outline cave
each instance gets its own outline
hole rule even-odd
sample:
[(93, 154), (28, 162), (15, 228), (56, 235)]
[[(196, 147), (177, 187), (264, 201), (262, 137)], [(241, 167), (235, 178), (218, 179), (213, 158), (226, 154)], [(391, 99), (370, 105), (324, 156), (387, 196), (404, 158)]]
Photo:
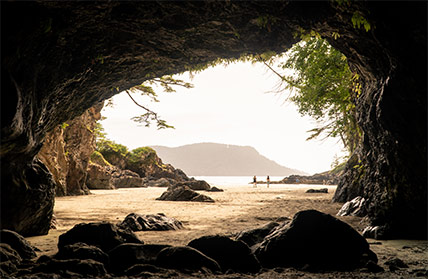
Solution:
[[(48, 170), (35, 156), (41, 147), (46, 133), (101, 101), (152, 78), (201, 68), (220, 58), (237, 58), (242, 55), (272, 52), (282, 53), (300, 40), (296, 35), (303, 30), (316, 32), (347, 57), (352, 70), (359, 74), (362, 90), (357, 100), (358, 122), (363, 131), (363, 141), (352, 158), (359, 166), (349, 163), (337, 190), (335, 201), (347, 201), (360, 194), (368, 200), (366, 207), (371, 224), (383, 226), (387, 238), (427, 238), (427, 164), (426, 155), (427, 117), (426, 113), (427, 95), (426, 2), (362, 2), (340, 1), (311, 2), (299, 1), (258, 2), (208, 1), (171, 2), (50, 2), (1, 2), (1, 41), (1, 228), (11, 229), (26, 236), (46, 234), (49, 229), (54, 203), (54, 187)], [(371, 29), (367, 30), (355, 22), (356, 15), (370, 23)]]

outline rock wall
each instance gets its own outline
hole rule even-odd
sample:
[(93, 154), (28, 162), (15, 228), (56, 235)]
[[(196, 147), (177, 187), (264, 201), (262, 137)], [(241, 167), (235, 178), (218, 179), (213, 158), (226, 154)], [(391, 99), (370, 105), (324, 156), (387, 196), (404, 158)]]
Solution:
[[(398, 236), (426, 236), (427, 221), (426, 204), (427, 189), (426, 140), (426, 53), (426, 2), (329, 1), (321, 2), (291, 1), (241, 2), (229, 1), (163, 2), (6, 2), (2, 3), (1, 104), (1, 131), (2, 227), (35, 234), (45, 233), (44, 221), (34, 226), (33, 214), (44, 211), (46, 221), (51, 216), (45, 202), (53, 199), (53, 193), (44, 173), (33, 170), (42, 166), (34, 160), (47, 133), (62, 123), (79, 115), (98, 102), (151, 78), (181, 72), (193, 67), (198, 68), (219, 58), (236, 58), (243, 54), (259, 54), (269, 51), (283, 52), (299, 39), (293, 36), (302, 29), (316, 31), (347, 56), (351, 68), (359, 74), (362, 91), (357, 100), (358, 121), (364, 133), (360, 157), (366, 173), (360, 184), (368, 201), (368, 214), (374, 224), (387, 224)], [(369, 21), (372, 27), (369, 32), (352, 24), (354, 15), (361, 15)], [(26, 198), (31, 196), (35, 208), (28, 209)], [(30, 193), (41, 190), (37, 200)], [(20, 201), (4, 206), (8, 200)]]
[(88, 194), (89, 190), (86, 184), (87, 170), (91, 154), (95, 151), (95, 139), (94, 130), (96, 121), (101, 119), (100, 111), (104, 107), (102, 102), (86, 111), (82, 115), (60, 125), (48, 133), (42, 147), (37, 156), (47, 167), (52, 174), (54, 180), (56, 185), (55, 190), (56, 196), (75, 195)]

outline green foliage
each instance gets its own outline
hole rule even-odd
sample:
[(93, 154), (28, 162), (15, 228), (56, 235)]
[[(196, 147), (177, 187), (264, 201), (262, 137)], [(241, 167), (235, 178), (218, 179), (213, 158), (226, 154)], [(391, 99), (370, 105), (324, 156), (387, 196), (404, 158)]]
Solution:
[(96, 150), (102, 154), (102, 155), (109, 163), (113, 163), (121, 160), (125, 160), (126, 157), (129, 151), (128, 150), (126, 146), (119, 144), (118, 144), (113, 141), (103, 138), (97, 138), (96, 143)]
[(186, 88), (191, 88), (194, 86), (192, 84), (179, 79), (175, 79), (173, 76), (169, 75), (158, 78), (154, 78), (147, 81), (139, 85), (133, 87), (125, 91), (135, 104), (140, 107), (146, 111), (144, 114), (130, 118), (135, 122), (142, 123), (145, 127), (149, 127), (154, 121), (156, 124), (158, 129), (171, 128), (175, 128), (172, 126), (167, 124), (166, 121), (160, 118), (157, 113), (151, 110), (145, 106), (139, 104), (131, 95), (131, 93), (140, 93), (140, 95), (149, 97), (150, 100), (154, 102), (160, 102), (157, 98), (157, 94), (152, 86), (161, 87), (166, 93), (177, 92), (173, 87), (180, 86)]
[(354, 28), (361, 29), (359, 28), (364, 27), (365, 31), (367, 32), (371, 29), (371, 25), (370, 24), (364, 16), (359, 11), (355, 11), (351, 19), (352, 23)]
[(280, 19), (271, 15), (262, 15), (264, 16), (259, 16), (256, 20), (256, 25), (260, 27), (261, 28), (267, 29), (270, 32), (272, 28), (272, 26)]
[(149, 147), (141, 147), (135, 149), (128, 153), (127, 160), (127, 167), (132, 170), (138, 169), (142, 166), (157, 164), (156, 159), (157, 158), (156, 151)]
[(341, 53), (330, 46), (327, 41), (313, 36), (312, 38), (294, 45), (287, 53), (285, 62), (280, 64), (281, 68), (289, 72), (281, 76), (285, 87), (281, 90), (290, 90), (295, 94), (289, 98), (297, 105), (300, 114), (313, 117), (317, 122), (318, 126), (310, 130), (311, 134), (308, 139), (316, 138), (322, 135), (326, 137), (339, 137), (351, 153), (354, 149), (359, 141), (361, 134), (356, 121), (356, 113), (354, 101), (355, 97), (361, 92), (361, 86), (358, 82), (358, 77), (351, 72), (348, 66), (346, 57)]
[(60, 125), (61, 130), (62, 129), (64, 130), (70, 125), (68, 123), (64, 122)]
[(95, 151), (91, 154), (90, 158), (90, 162), (95, 163), (102, 166), (111, 166), (111, 165), (104, 157), (99, 151)]

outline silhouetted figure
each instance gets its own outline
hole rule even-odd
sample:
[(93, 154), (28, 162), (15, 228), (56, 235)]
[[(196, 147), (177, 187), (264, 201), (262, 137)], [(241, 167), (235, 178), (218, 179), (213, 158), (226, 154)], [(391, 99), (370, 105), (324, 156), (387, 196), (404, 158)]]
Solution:
[(270, 180), (269, 174), (267, 177), (267, 188), (269, 188)]
[(257, 179), (255, 175), (253, 178), (253, 182), (255, 189), (257, 186)]

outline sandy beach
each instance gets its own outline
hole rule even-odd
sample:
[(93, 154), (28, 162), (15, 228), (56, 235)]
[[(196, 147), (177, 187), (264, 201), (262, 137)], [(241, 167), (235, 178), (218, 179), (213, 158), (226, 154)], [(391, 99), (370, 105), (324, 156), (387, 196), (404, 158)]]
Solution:
[[(137, 232), (138, 237), (147, 244), (154, 243), (177, 245), (185, 245), (192, 240), (204, 235), (221, 234), (231, 236), (243, 230), (257, 227), (282, 217), (290, 218), (299, 211), (307, 209), (315, 209), (335, 216), (342, 204), (330, 202), (336, 186), (308, 185), (271, 185), (270, 189), (264, 185), (260, 185), (256, 188), (249, 186), (222, 186), (225, 192), (203, 192), (214, 199), (216, 203), (183, 202), (161, 201), (154, 200), (167, 189), (163, 188), (134, 188), (110, 190), (91, 190), (92, 194), (87, 196), (74, 196), (60, 197), (56, 198), (54, 213), (58, 222), (57, 229), (50, 231), (48, 235), (27, 238), (33, 245), (40, 249), (39, 255), (45, 254), (51, 255), (57, 252), (57, 246), (58, 236), (79, 223), (105, 221), (116, 223), (122, 221), (128, 213), (148, 214), (163, 213), (167, 216), (180, 220), (184, 224), (184, 229), (176, 231), (148, 232)], [(378, 241), (368, 239), (372, 249), (378, 256), (380, 265), (389, 270), (383, 264), (389, 257), (397, 257), (409, 264), (408, 272), (412, 269), (428, 266), (428, 250), (426, 241)], [(337, 217), (346, 222), (360, 232), (367, 225), (361, 217)], [(329, 188), (329, 194), (317, 193), (304, 193), (308, 188)], [(406, 274), (400, 271), (394, 273), (386, 272), (382, 274), (381, 278), (392, 278), (396, 275), (407, 279)], [(304, 278), (313, 278), (306, 274)], [(360, 278), (367, 278), (367, 274)], [(336, 278), (333, 273), (331, 278)]]

